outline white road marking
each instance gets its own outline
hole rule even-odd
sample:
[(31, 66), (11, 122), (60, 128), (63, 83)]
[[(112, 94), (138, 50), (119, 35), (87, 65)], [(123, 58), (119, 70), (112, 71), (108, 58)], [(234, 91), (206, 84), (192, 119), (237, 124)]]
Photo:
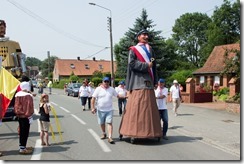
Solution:
[(37, 139), (39, 140), (36, 140), (36, 142), (33, 153), (31, 159), (32, 160), (40, 160), (41, 158), (42, 147), (41, 144), (41, 139)]
[(95, 139), (104, 152), (111, 152), (111, 149), (106, 145), (104, 141), (100, 139), (100, 138), (92, 129), (88, 129), (88, 130)]
[(82, 124), (85, 125), (86, 123), (75, 115), (73, 114), (70, 115), (73, 117)]
[(56, 103), (52, 102), (50, 103), (53, 104), (56, 106), (58, 106)]
[(60, 107), (61, 109), (68, 113), (70, 113), (70, 111), (62, 107)]
[[(40, 160), (41, 158), (42, 147), (41, 144), (41, 139), (37, 139), (36, 142), (34, 149), (33, 156), (32, 154), (31, 160)], [(41, 129), (40, 131), (40, 122), (41, 121), (37, 120), (38, 126), (38, 131), (40, 134)], [(35, 109), (35, 113), (37, 113), (37, 109)]]

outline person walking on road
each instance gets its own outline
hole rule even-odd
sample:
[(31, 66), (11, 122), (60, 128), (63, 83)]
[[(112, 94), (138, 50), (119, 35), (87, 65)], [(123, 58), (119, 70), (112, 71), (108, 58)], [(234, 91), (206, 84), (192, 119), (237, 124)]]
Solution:
[[(114, 144), (115, 143), (113, 139), (112, 140), (113, 126), (113, 103), (112, 98), (113, 96), (118, 97), (117, 93), (113, 87), (110, 87), (109, 83), (110, 81), (109, 77), (104, 77), (103, 79), (103, 83), (95, 89), (94, 93), (93, 93), (91, 102), (92, 110), (91, 112), (94, 114), (97, 112), (98, 123), (101, 127), (102, 133), (101, 139), (107, 139), (106, 130), (105, 124), (107, 124), (108, 136), (108, 141), (110, 144)], [(97, 103), (97, 109), (95, 109), (95, 100)]]
[(170, 102), (174, 103), (173, 104), (173, 111), (176, 117), (177, 115), (178, 117), (178, 109), (180, 105), (181, 99), (181, 93), (179, 85), (177, 80), (175, 80), (174, 79), (173, 84), (170, 88)]
[(20, 132), (19, 133), (19, 153), (22, 154), (30, 154), (33, 152), (33, 148), (31, 147), (26, 147), (29, 134), (30, 126), (30, 125), (33, 121), (32, 114), (33, 116), (34, 110), (33, 96), (30, 92), (30, 87), (29, 82), (21, 82), (20, 86), (21, 90), (22, 91), (17, 92), (15, 96), (14, 113), (15, 111), (17, 118), (18, 116), (19, 128)]
[(83, 110), (84, 112), (85, 110), (85, 105), (86, 105), (89, 94), (89, 91), (87, 85), (85, 81), (84, 80), (81, 86), (80, 86), (78, 95), (78, 99), (81, 99), (81, 103)]
[(52, 94), (52, 85), (53, 85), (51, 80), (50, 79), (47, 85), (47, 86), (49, 89), (49, 94)]
[(118, 102), (119, 112), (119, 116), (123, 115), (122, 114), (122, 108), (124, 112), (125, 110), (127, 99), (127, 90), (125, 88), (125, 83), (124, 81), (120, 81), (119, 84), (119, 86), (115, 88), (115, 89), (118, 94)]
[(49, 103), (49, 96), (45, 93), (41, 95), (41, 97), (39, 107), (39, 112), (38, 112), (40, 115), (39, 119), (40, 123), (40, 127), (41, 131), (40, 133), (41, 143), (42, 146), (47, 145), (45, 146), (50, 146), (49, 141), (49, 135), (48, 135), (50, 124), (50, 117), (49, 112), (51, 111), (51, 107)]
[(91, 103), (92, 95), (94, 92), (95, 91), (94, 84), (93, 82), (89, 82), (88, 85), (88, 94), (89, 92), (88, 99), (88, 109), (91, 110)]
[(126, 78), (126, 88), (129, 93), (126, 106), (126, 109), (122, 117), (121, 123), (119, 128), (120, 140), (121, 140), (123, 136), (127, 136), (131, 138), (131, 143), (134, 143), (135, 138), (152, 138), (156, 137), (160, 139), (162, 135), (161, 129), (160, 118), (158, 112), (154, 90), (154, 87), (157, 82), (156, 66), (155, 55), (152, 49), (148, 43), (149, 36), (147, 30), (142, 30), (137, 33), (136, 39), (139, 43), (135, 46), (130, 47), (128, 61), (127, 73)]
[(165, 87), (165, 80), (163, 79), (159, 79), (158, 84), (158, 86), (156, 90), (155, 89), (155, 94), (158, 108), (160, 117), (163, 123), (163, 129), (162, 133), (163, 135), (163, 139), (168, 140), (167, 134), (168, 128), (168, 115), (167, 104), (168, 88)]

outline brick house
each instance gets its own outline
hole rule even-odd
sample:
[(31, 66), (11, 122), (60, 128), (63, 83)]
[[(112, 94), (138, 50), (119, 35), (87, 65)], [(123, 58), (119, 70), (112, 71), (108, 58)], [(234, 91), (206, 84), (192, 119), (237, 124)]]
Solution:
[[(225, 45), (215, 46), (213, 50), (209, 56), (203, 67), (196, 70), (193, 74), (195, 77), (196, 86), (202, 83), (205, 84), (206, 84), (211, 87), (214, 87), (214, 85), (218, 85), (221, 87), (228, 87), (230, 86), (230, 82), (233, 83), (231, 80), (233, 76), (231, 75), (220, 76), (220, 73), (224, 70), (225, 64), (225, 62), (224, 64), (226, 50), (240, 50), (240, 44), (238, 43), (234, 43), (236, 44), (229, 44)], [(229, 53), (228, 56), (230, 58), (235, 56), (235, 54), (233, 53)]]
[[(91, 78), (91, 77), (95, 71), (99, 71), (103, 73), (110, 73), (111, 71), (111, 61), (103, 60), (96, 60), (94, 57), (93, 60), (80, 60), (79, 56), (76, 60), (74, 59), (57, 59), (55, 62), (53, 73), (53, 81), (59, 81), (63, 78), (68, 78), (72, 73), (73, 71), (74, 75), (75, 75), (81, 78)], [(114, 61), (114, 73), (116, 70), (116, 64)]]

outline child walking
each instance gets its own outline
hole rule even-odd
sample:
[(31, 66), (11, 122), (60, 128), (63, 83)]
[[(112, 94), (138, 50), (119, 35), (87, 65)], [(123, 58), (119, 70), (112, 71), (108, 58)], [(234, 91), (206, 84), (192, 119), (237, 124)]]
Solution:
[(45, 93), (41, 95), (40, 103), (39, 105), (39, 109), (40, 119), (39, 117), (40, 122), (41, 132), (40, 131), (41, 145), (44, 146), (50, 146), (49, 141), (49, 135), (48, 135), (50, 124), (50, 117), (49, 113), (51, 109), (51, 107), (49, 103), (49, 96)]

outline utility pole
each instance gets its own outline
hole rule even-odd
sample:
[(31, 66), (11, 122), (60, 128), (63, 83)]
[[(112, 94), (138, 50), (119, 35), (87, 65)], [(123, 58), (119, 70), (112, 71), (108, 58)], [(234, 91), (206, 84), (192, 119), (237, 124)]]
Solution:
[(48, 61), (48, 77), (50, 73), (50, 51), (47, 51)]
[(91, 5), (99, 7), (104, 9), (110, 12), (110, 17), (108, 17), (108, 24), (109, 28), (108, 26), (109, 29), (108, 29), (110, 33), (110, 40), (111, 56), (111, 86), (114, 87), (114, 69), (113, 54), (113, 44), (112, 29), (112, 12), (111, 10), (107, 8), (94, 3), (88, 3)]

